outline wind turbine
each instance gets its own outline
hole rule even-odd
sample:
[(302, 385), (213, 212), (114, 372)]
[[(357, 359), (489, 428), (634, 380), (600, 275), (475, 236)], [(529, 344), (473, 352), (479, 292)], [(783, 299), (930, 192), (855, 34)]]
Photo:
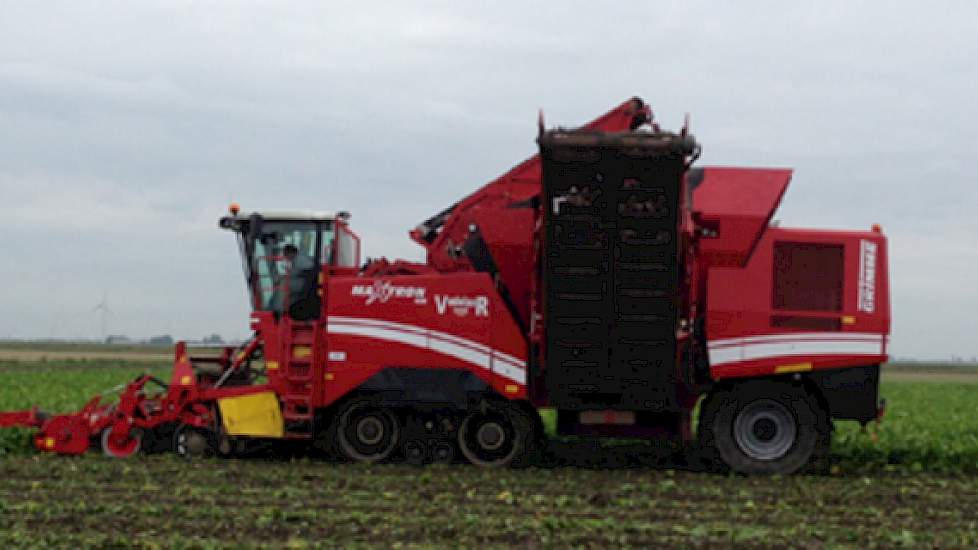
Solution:
[(93, 311), (100, 314), (100, 323), (103, 343), (107, 340), (107, 318), (110, 312), (107, 297), (107, 293), (103, 293), (102, 300), (95, 307)]

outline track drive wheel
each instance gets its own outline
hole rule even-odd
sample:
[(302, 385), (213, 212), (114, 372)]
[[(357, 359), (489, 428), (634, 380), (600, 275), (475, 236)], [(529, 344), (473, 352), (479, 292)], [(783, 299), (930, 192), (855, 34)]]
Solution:
[(343, 458), (354, 462), (375, 463), (387, 459), (397, 447), (400, 434), (400, 423), (394, 413), (390, 409), (379, 406), (369, 400), (353, 400), (342, 405), (337, 414), (333, 429), (336, 449)]
[(211, 458), (217, 455), (217, 450), (216, 439), (211, 431), (188, 425), (181, 425), (174, 431), (173, 440), (173, 450), (180, 456), (187, 459), (204, 458)]
[(707, 397), (701, 414), (700, 441), (704, 451), (713, 454), (734, 472), (752, 475), (787, 475), (801, 470), (821, 451), (820, 446), (825, 445), (829, 422), (826, 413), (816, 400), (802, 387), (785, 382), (765, 381), (747, 381), (727, 390), (719, 390)]
[(463, 456), (475, 465), (487, 467), (523, 466), (533, 448), (536, 435), (532, 418), (516, 404), (511, 402), (492, 402), (486, 404), (481, 410), (472, 412), (466, 415), (458, 431), (458, 445)]
[(100, 435), (100, 440), (102, 451), (106, 456), (114, 458), (127, 458), (138, 453), (141, 447), (142, 439), (142, 431), (138, 429), (132, 428), (126, 422), (111, 425), (103, 429)]

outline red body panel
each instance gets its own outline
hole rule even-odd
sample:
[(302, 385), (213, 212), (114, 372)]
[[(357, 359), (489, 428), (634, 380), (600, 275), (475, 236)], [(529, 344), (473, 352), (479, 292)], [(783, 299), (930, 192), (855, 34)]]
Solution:
[[(888, 283), (886, 277), (887, 253), (885, 236), (875, 232), (832, 231), (768, 228), (744, 268), (716, 267), (709, 269), (707, 288), (708, 303), (707, 324), (711, 372), (715, 379), (742, 376), (759, 376), (780, 372), (876, 364), (886, 360), (890, 318)], [(810, 246), (842, 246), (840, 306), (836, 310), (788, 309), (775, 307), (778, 291), (775, 284), (775, 248), (778, 243), (805, 243)]]
[[(385, 368), (413, 368), (450, 369), (471, 372), (500, 394), (512, 399), (525, 399), (527, 395), (527, 348), (525, 338), (486, 273), (460, 273), (366, 277), (337, 276), (327, 277), (323, 316), (317, 323), (326, 328), (317, 335), (316, 351), (307, 390), (313, 408), (330, 406)], [(280, 394), (300, 393), (299, 389), (290, 389), (290, 346), (283, 342), (283, 320), (276, 322), (270, 313), (259, 312), (253, 315), (254, 323), (265, 341), (266, 367), (271, 361), (276, 367), (268, 370), (269, 384)], [(313, 387), (313, 379), (326, 382)]]
[(693, 208), (697, 222), (716, 233), (716, 237), (700, 241), (698, 261), (702, 266), (741, 266), (748, 258), (763, 234), (789, 183), (793, 171), (785, 169), (714, 167), (705, 167), (703, 171), (703, 180), (693, 193)]
[(486, 382), (500, 394), (512, 398), (526, 398), (526, 343), (495, 289), (489, 276), (481, 273), (458, 273), (440, 275), (369, 278), (330, 278), (327, 293), (327, 315), (328, 371), (332, 382), (327, 384), (321, 403), (328, 406), (385, 367), (409, 367), (468, 370)]

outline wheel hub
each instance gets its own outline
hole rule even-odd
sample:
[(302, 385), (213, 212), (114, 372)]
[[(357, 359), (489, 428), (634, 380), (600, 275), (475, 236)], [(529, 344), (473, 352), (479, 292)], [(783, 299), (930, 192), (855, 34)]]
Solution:
[(375, 416), (361, 418), (357, 424), (356, 431), (358, 439), (363, 443), (367, 445), (375, 445), (383, 439), (385, 432), (383, 422)]
[(502, 447), (506, 439), (505, 431), (502, 426), (495, 422), (486, 422), (479, 427), (476, 434), (476, 438), (479, 445), (483, 448), (490, 451), (495, 451)]
[(797, 426), (793, 415), (785, 406), (775, 400), (764, 399), (751, 402), (739, 412), (734, 422), (733, 431), (734, 439), (740, 450), (753, 459), (758, 460), (776, 460), (786, 455), (795, 443), (797, 436)]
[(769, 418), (764, 417), (757, 420), (754, 424), (752, 430), (755, 437), (760, 440), (765, 442), (773, 440), (777, 434), (777, 424)]

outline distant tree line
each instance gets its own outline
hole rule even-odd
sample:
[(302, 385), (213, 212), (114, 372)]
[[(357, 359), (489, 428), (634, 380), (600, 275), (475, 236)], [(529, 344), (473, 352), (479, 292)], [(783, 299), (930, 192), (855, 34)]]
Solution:
[[(112, 345), (138, 345), (143, 344), (161, 346), (169, 346), (174, 344), (174, 338), (168, 334), (164, 334), (150, 337), (142, 340), (131, 338), (125, 335), (110, 335), (106, 337), (105, 343)], [(226, 343), (221, 335), (215, 333), (203, 337), (198, 340), (190, 342), (202, 345), (215, 346), (222, 346)]]

